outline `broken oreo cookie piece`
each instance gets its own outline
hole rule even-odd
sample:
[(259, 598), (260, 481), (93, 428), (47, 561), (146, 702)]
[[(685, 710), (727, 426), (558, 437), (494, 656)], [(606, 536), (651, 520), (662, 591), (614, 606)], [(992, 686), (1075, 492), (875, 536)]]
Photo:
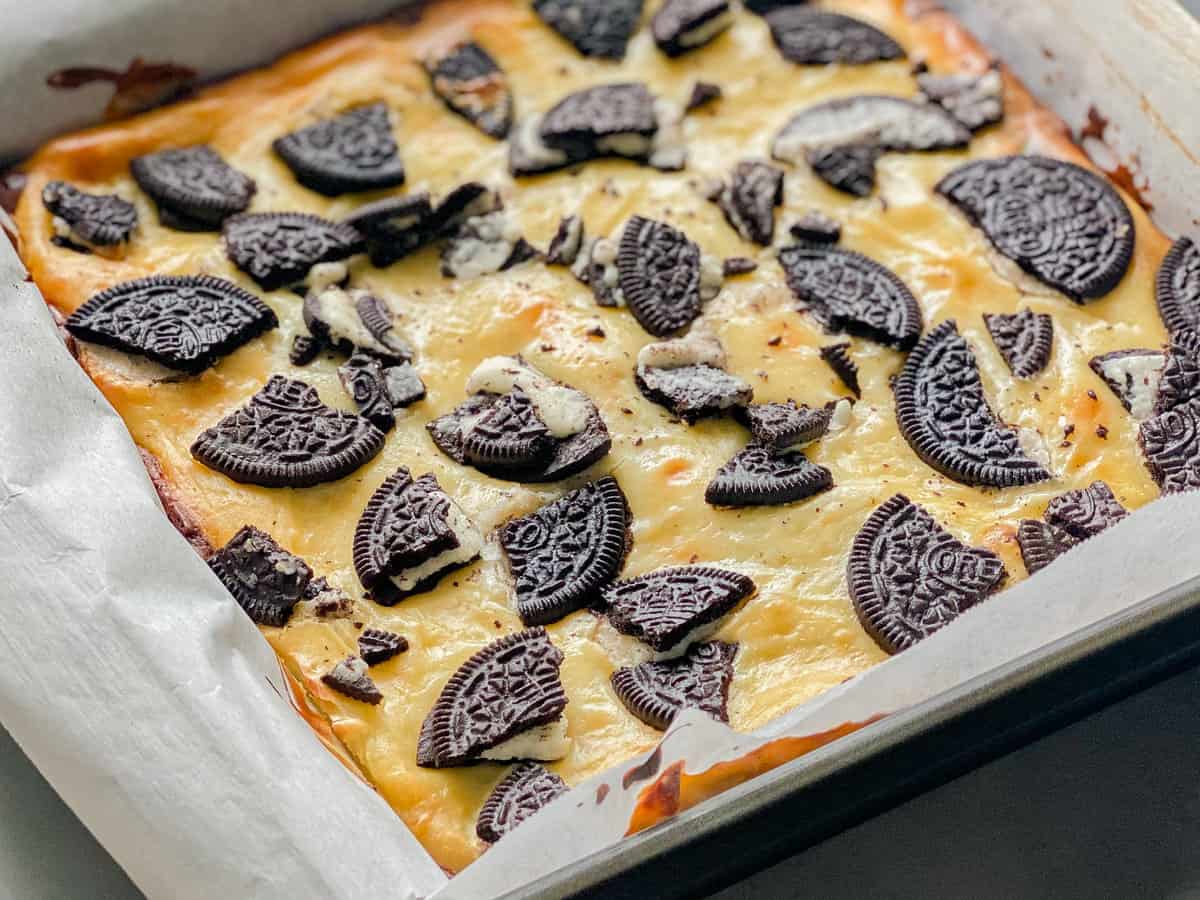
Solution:
[(926, 638), (996, 591), (1008, 575), (999, 557), (988, 550), (968, 546), (949, 534), (926, 511), (899, 493), (880, 506), (870, 515), (853, 542), (848, 563), (847, 578), (853, 606), (864, 628), (886, 652), (896, 654)]
[(1025, 452), (1017, 430), (999, 420), (987, 402), (975, 357), (968, 343), (959, 335), (954, 320), (946, 320), (923, 338), (911, 352), (893, 384), (897, 421), (902, 436), (925, 462), (950, 479), (973, 486), (1012, 487), (1035, 483), (1052, 477), (1045, 467)]
[(357, 231), (349, 226), (304, 213), (250, 213), (233, 216), (225, 220), (222, 230), (226, 254), (238, 269), (245, 273), (263, 290), (271, 291), (302, 281), (316, 264), (343, 260), (362, 250), (362, 241)]
[(495, 843), (538, 811), (569, 789), (563, 780), (537, 763), (525, 762), (517, 765), (499, 782), (489, 795), (479, 814), (476, 825), (476, 834), (482, 840), (489, 843)]
[(783, 203), (784, 171), (765, 162), (754, 160), (743, 160), (736, 165), (728, 183), (723, 187), (716, 200), (729, 223), (743, 239), (765, 246), (770, 246), (773, 240), (775, 221), (775, 208)]
[(1100, 377), (1136, 421), (1143, 422), (1154, 414), (1163, 373), (1166, 365), (1167, 357), (1162, 351), (1146, 349), (1130, 349), (1111, 352), (1089, 359), (1089, 368)]
[(1115, 497), (1105, 481), (1097, 480), (1082, 489), (1070, 491), (1051, 500), (1046, 509), (1044, 517), (1047, 524), (1059, 529), (1076, 539), (1081, 540), (1094, 536), (1127, 516), (1128, 512)]
[(558, 673), (564, 656), (551, 642), (544, 628), (536, 627), (503, 637), (488, 645), (464, 662), (448, 681), (422, 725), (417, 744), (417, 765), (429, 768), (469, 765), (484, 761), (505, 761), (517, 759), (550, 760), (563, 758), (570, 747), (563, 713), (568, 702)]
[(408, 362), (384, 368), (384, 387), (389, 401), (394, 409), (405, 408), (423, 399), (426, 395), (426, 387), (415, 367)]
[(602, 602), (605, 615), (618, 632), (634, 637), (646, 644), (662, 659), (680, 656), (693, 644), (705, 639), (715, 631), (722, 619), (757, 590), (753, 580), (741, 574), (709, 566), (690, 565), (656, 570), (634, 578), (614, 583), (604, 591)]
[(296, 604), (304, 598), (313, 576), (311, 568), (300, 558), (281, 548), (270, 535), (252, 526), (245, 525), (226, 544), (208, 559), (209, 566), (251, 619), (261, 625), (280, 627), (287, 623)]
[(733, 676), (733, 664), (738, 648), (737, 644), (712, 641), (691, 646), (684, 656), (672, 660), (646, 662), (634, 667), (618, 669), (611, 677), (612, 686), (618, 698), (632, 714), (653, 728), (665, 730), (682, 709), (697, 708), (720, 722), (728, 722), (728, 695)]
[(411, 346), (397, 328), (390, 307), (379, 297), (360, 289), (345, 290), (335, 285), (318, 291), (310, 291), (305, 298), (302, 310), (304, 322), (313, 338), (325, 345), (342, 352), (352, 353), (357, 349), (371, 354), (383, 361), (395, 363), (409, 361), (413, 354)]
[(67, 226), (68, 235), (58, 234), (80, 241), (86, 246), (108, 247), (128, 242), (138, 222), (136, 206), (115, 194), (93, 194), (85, 192), (63, 181), (49, 181), (42, 190), (42, 203), (55, 219), (56, 230), (59, 220)]
[(1003, 81), (999, 68), (993, 67), (980, 74), (936, 74), (925, 72), (917, 74), (917, 82), (923, 98), (942, 107), (973, 132), (1001, 121), (1004, 115), (1003, 94)]
[(395, 426), (394, 408), (388, 393), (382, 364), (379, 359), (364, 351), (355, 351), (344, 364), (338, 367), (339, 380), (353, 401), (359, 413), (385, 434)]
[(1200, 489), (1200, 400), (1194, 400), (1141, 422), (1138, 440), (1147, 468), (1163, 494), (1175, 493)]
[(521, 235), (519, 223), (501, 209), (469, 218), (452, 233), (442, 254), (441, 272), (447, 277), (471, 278), (506, 270), (537, 256), (537, 252)]
[(323, 120), (276, 139), (271, 146), (303, 186), (326, 196), (400, 186), (405, 181), (405, 172), (393, 134), (390, 114), (384, 102), (375, 102), (353, 108), (332, 118)]
[(1015, 314), (985, 314), (983, 318), (988, 331), (1014, 377), (1025, 379), (1033, 378), (1044, 370), (1049, 362), (1053, 346), (1053, 318), (1047, 314), (1036, 314), (1029, 308)]
[(833, 414), (833, 407), (813, 408), (790, 401), (753, 404), (735, 410), (734, 417), (748, 428), (757, 443), (779, 450), (798, 447), (812, 442), (823, 436), (829, 429)]
[(430, 77), (434, 92), (449, 108), (489, 136), (498, 139), (506, 138), (512, 124), (513, 99), (506, 75), (489, 53), (476, 42), (463, 42), (425, 60), (425, 68)]
[(603, 589), (617, 577), (631, 543), (630, 512), (624, 495), (615, 479), (605, 476), (527, 515), (506, 522), (499, 530), (499, 540), (514, 578), (517, 610), (525, 625), (551, 624), (595, 601)]
[(1070, 162), (1039, 156), (1019, 155), (969, 162), (953, 170), (936, 185), (935, 191), (955, 206), (987, 237), (995, 249), (1030, 275), (1078, 303), (1106, 295), (1123, 279), (1132, 259), (1135, 237), (1134, 221), (1119, 194), (1106, 179)]
[(573, 45), (584, 56), (618, 60), (624, 57), (627, 44), (637, 27), (642, 14), (643, 0), (534, 0), (533, 9), (543, 21)]
[(722, 263), (722, 275), (727, 278), (748, 274), (754, 271), (758, 268), (758, 264), (754, 260), (747, 257), (728, 257)]
[(433, 206), (428, 192), (419, 192), (398, 197), (391, 197), (362, 206), (342, 221), (358, 231), (363, 236), (372, 265), (384, 268), (420, 249), (431, 240), (430, 222), (433, 216)]
[(379, 704), (384, 697), (368, 673), (368, 664), (360, 658), (352, 656), (341, 661), (331, 670), (320, 678), (322, 683), (336, 691), (355, 700), (373, 705)]
[(710, 335), (693, 333), (686, 337), (647, 345), (639, 352), (635, 374), (636, 383), (647, 399), (662, 406), (690, 425), (704, 417), (717, 415), (749, 403), (753, 396), (753, 389), (746, 381), (725, 371), (726, 357), (719, 340)]
[(1017, 541), (1027, 572), (1031, 575), (1045, 567), (1078, 544), (1078, 540), (1052, 525), (1036, 520), (1021, 520), (1017, 530)]
[(302, 382), (275, 375), (246, 405), (234, 411), (199, 435), (190, 450), (196, 460), (238, 482), (270, 487), (307, 487), (339, 479), (359, 469), (381, 451), (386, 440), (383, 433), (363, 417), (325, 406), (314, 389)]
[(730, 0), (665, 0), (651, 20), (651, 31), (658, 48), (669, 57), (676, 57), (709, 43), (732, 25), (733, 17)]
[(841, 237), (841, 225), (831, 218), (816, 210), (810, 210), (788, 228), (790, 235), (798, 241), (822, 244), (835, 244), (839, 242)]
[(482, 535), (456, 502), (442, 490), (432, 473), (414, 479), (407, 468), (401, 467), (380, 485), (372, 495), (356, 526), (353, 545), (354, 566), (360, 580), (376, 602), (390, 606), (411, 595), (432, 590), (445, 574), (475, 561), (484, 545)]
[(213, 365), (217, 360), (278, 325), (276, 314), (257, 297), (228, 281), (210, 276), (164, 276), (156, 275), (116, 285), (90, 298), (66, 319), (65, 328), (76, 338), (144, 357), (176, 371), (195, 375)]
[(297, 334), (293, 337), (293, 341), (289, 353), (289, 360), (292, 365), (299, 367), (306, 366), (315, 360), (321, 350), (321, 343), (310, 335)]
[(409, 650), (409, 641), (401, 635), (381, 629), (369, 628), (362, 632), (358, 638), (359, 656), (370, 666), (379, 665)]
[(786, 60), (801, 65), (827, 65), (837, 63), (858, 65), (905, 58), (905, 53), (902, 47), (886, 33), (862, 20), (846, 15), (807, 7), (793, 6), (768, 13), (766, 19), (773, 40)]
[(494, 404), (464, 433), (462, 449), (466, 462), (482, 471), (500, 474), (510, 471), (517, 472), (541, 469), (547, 465), (554, 452), (555, 442), (546, 425), (539, 416), (536, 405), (517, 384), (510, 392), (499, 396)]
[(1189, 237), (1181, 237), (1172, 246), (1162, 261), (1156, 280), (1156, 300), (1161, 317), (1168, 330), (1173, 333), (1182, 330), (1200, 330), (1200, 249)]
[(1200, 399), (1200, 333), (1189, 330), (1181, 330), (1171, 334), (1165, 361), (1159, 382), (1155, 405), (1155, 413), (1160, 414), (1195, 399)]
[(185, 148), (162, 150), (135, 158), (129, 165), (135, 182), (157, 203), (163, 225), (182, 230), (216, 230), (227, 217), (246, 210), (256, 191), (256, 184), (252, 179), (228, 165), (212, 148), (205, 145), (197, 145)]
[(832, 474), (825, 467), (813, 464), (800, 450), (779, 449), (755, 443), (751, 443), (733, 456), (729, 461), (720, 467), (705, 491), (705, 500), (709, 505), (734, 508), (783, 505), (806, 499), (833, 487)]
[(816, 147), (806, 150), (805, 159), (815, 175), (834, 189), (856, 197), (868, 197), (874, 190), (876, 182), (875, 165), (883, 151), (873, 143), (830, 147)]
[(583, 219), (578, 215), (570, 215), (562, 218), (550, 243), (546, 253), (545, 261), (547, 265), (568, 266), (574, 265), (583, 245), (585, 237)]
[(684, 108), (686, 114), (709, 105), (723, 97), (723, 90), (719, 85), (698, 79), (694, 84)]
[(857, 398), (861, 398), (861, 389), (858, 376), (859, 369), (849, 352), (851, 345), (848, 341), (824, 346), (819, 351), (821, 357), (843, 384)]
[(923, 324), (921, 310), (914, 296), (898, 276), (881, 264), (861, 254), (828, 246), (802, 244), (781, 249), (778, 257), (789, 287), (793, 293), (829, 332), (860, 336), (899, 350), (910, 350), (919, 338)]

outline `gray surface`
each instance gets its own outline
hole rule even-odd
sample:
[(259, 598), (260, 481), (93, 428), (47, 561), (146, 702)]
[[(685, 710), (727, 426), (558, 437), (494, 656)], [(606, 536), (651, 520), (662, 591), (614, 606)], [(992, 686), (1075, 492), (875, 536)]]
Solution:
[[(1200, 898), (1200, 670), (1194, 670), (1100, 713), (720, 893), (714, 900), (753, 898), (1001, 898)], [(0, 899), (19, 900), (132, 900), (140, 895), (40, 777), (7, 735), (0, 729)]]

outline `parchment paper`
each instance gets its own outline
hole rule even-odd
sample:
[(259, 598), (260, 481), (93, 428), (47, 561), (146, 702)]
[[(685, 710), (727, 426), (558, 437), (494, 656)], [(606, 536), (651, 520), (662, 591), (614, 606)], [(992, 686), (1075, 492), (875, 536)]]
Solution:
[[(625, 762), (563, 797), (449, 883), (385, 803), (327, 753), (289, 704), (277, 662), (263, 639), (164, 516), (123, 423), (62, 347), (43, 302), (7, 243), (0, 241), (0, 296), (6, 327), (0, 346), (0, 565), (4, 571), (0, 719), (55, 788), (149, 897), (169, 897), (493, 897), (620, 839), (642, 782), (623, 789), (621, 776), (639, 761)], [(682, 759), (693, 773), (781, 735), (801, 735), (908, 706), (1200, 573), (1200, 494), (1157, 501), (1036, 576), (991, 600), (921, 645), (805, 705), (752, 735), (740, 735), (694, 712), (680, 717), (663, 741), (663, 767)], [(951, 4), (1004, 54), (1005, 60), (1078, 128), (1096, 96), (1113, 127), (1111, 145), (1092, 147), (1105, 165), (1126, 167), (1168, 231), (1190, 226), (1200, 173), (1187, 148), (1200, 144), (1167, 125), (1196, 129), (1181, 84), (1195, 84), (1200, 66), (1187, 56), (1187, 36), (1197, 28), (1182, 12), (1148, 0), (1110, 0), (1099, 13), (1089, 0), (1053, 0), (1036, 4)], [(112, 89), (102, 85), (67, 94), (44, 87), (45, 75), (63, 66), (88, 64), (123, 69), (134, 56), (189, 65), (207, 76), (260, 62), (293, 45), (396, 4), (369, 0), (222, 0), (212, 3), (62, 0), (33, 10), (0, 0), (0, 122), (0, 157), (27, 150), (45, 137), (96, 116)], [(594, 803), (599, 783), (610, 785), (605, 803)]]

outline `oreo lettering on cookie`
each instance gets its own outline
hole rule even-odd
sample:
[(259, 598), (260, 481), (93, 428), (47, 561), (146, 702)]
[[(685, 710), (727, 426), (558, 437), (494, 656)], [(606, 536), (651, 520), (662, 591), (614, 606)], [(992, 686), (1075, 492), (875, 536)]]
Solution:
[(76, 338), (144, 357), (176, 371), (195, 374), (212, 366), (217, 360), (278, 325), (276, 314), (254, 295), (225, 280), (209, 276), (162, 276), (156, 275), (116, 285), (90, 298), (66, 320), (65, 327)]
[(400, 186), (405, 181), (405, 171), (393, 133), (390, 114), (385, 103), (375, 102), (356, 107), (283, 136), (273, 142), (272, 147), (303, 186), (327, 196)]
[(261, 625), (280, 627), (287, 623), (296, 604), (306, 597), (313, 575), (311, 568), (300, 558), (284, 549), (268, 534), (250, 525), (241, 528), (226, 544), (208, 559), (209, 566), (251, 619)]
[(1161, 317), (1168, 330), (1172, 332), (1183, 330), (1200, 330), (1200, 249), (1189, 237), (1181, 237), (1172, 246), (1162, 261), (1156, 280), (1156, 300)]
[(544, 628), (532, 628), (495, 640), (464, 662), (446, 684), (422, 725), (417, 744), (417, 764), (431, 769), (467, 765), (486, 760), (505, 761), (516, 759), (552, 760), (564, 757), (570, 747), (563, 713), (568, 702), (558, 673), (564, 657), (551, 641)]
[(712, 641), (692, 645), (684, 656), (672, 660), (646, 662), (634, 667), (618, 669), (611, 677), (612, 686), (618, 698), (632, 714), (653, 728), (665, 730), (682, 710), (695, 707), (720, 722), (728, 722), (728, 694), (733, 678), (733, 664), (738, 648), (737, 644)]
[(50, 181), (44, 187), (42, 193), (43, 204), (53, 217), (67, 224), (71, 236), (89, 246), (109, 247), (129, 241), (138, 222), (136, 206), (115, 194), (90, 194), (62, 181)]
[(395, 424), (394, 408), (387, 390), (383, 367), (378, 358), (362, 351), (356, 351), (338, 369), (339, 380), (353, 401), (359, 414), (385, 433), (391, 430)]
[(182, 230), (216, 230), (227, 217), (246, 210), (256, 191), (256, 184), (251, 178), (233, 168), (210, 147), (202, 144), (184, 148), (162, 150), (135, 158), (130, 162), (130, 169), (135, 181), (157, 204), (164, 225)]
[(249, 402), (200, 434), (192, 445), (191, 453), (198, 461), (238, 482), (270, 487), (306, 487), (339, 479), (359, 469), (383, 450), (384, 433), (362, 417), (325, 406), (314, 389), (302, 382), (275, 375)]
[(1031, 484), (1050, 478), (1048, 470), (1024, 451), (1017, 430), (1001, 422), (988, 405), (974, 354), (958, 332), (954, 320), (947, 320), (930, 332), (913, 348), (894, 384), (897, 423), (904, 438), (925, 462), (950, 479), (969, 485), (1009, 487)]
[(489, 53), (476, 42), (463, 42), (425, 60), (425, 68), (430, 77), (434, 92), (449, 108), (491, 137), (501, 139), (506, 137), (512, 125), (513, 99), (506, 75)]
[(800, 450), (782, 449), (752, 443), (737, 453), (719, 469), (705, 491), (705, 501), (714, 506), (738, 508), (743, 507), (781, 505), (801, 501), (833, 487), (832, 475), (827, 468), (814, 464)]
[(567, 40), (584, 56), (619, 60), (624, 57), (627, 43), (636, 29), (642, 13), (643, 0), (534, 0), (533, 9), (543, 21)]
[(313, 266), (321, 263), (341, 261), (362, 250), (362, 239), (352, 227), (302, 213), (250, 213), (233, 216), (225, 220), (222, 230), (226, 254), (238, 269), (245, 273), (263, 290), (275, 290), (303, 280)]
[(784, 174), (782, 170), (765, 162), (754, 160), (743, 160), (736, 165), (728, 183), (723, 187), (716, 200), (729, 223), (743, 239), (765, 246), (770, 246), (773, 240), (775, 223), (775, 208), (782, 204), (783, 198)]
[(1180, 330), (1171, 334), (1165, 361), (1159, 380), (1154, 413), (1160, 414), (1195, 399), (1200, 399), (1200, 333), (1189, 330)]
[(372, 495), (356, 526), (353, 545), (354, 566), (360, 580), (376, 602), (390, 606), (411, 595), (432, 590), (445, 574), (475, 561), (484, 545), (482, 535), (456, 502), (441, 487), (432, 473), (414, 479), (408, 469), (401, 467), (380, 485)]
[(793, 63), (804, 65), (854, 64), (858, 65), (905, 58), (905, 52), (897, 42), (883, 31), (859, 19), (846, 15), (800, 6), (792, 6), (767, 13), (766, 18), (773, 39), (784, 58)]
[(691, 565), (661, 569), (613, 584), (604, 591), (602, 604), (606, 617), (617, 631), (642, 641), (663, 658), (681, 655), (694, 643), (714, 631), (719, 622), (756, 591), (755, 581), (742, 574), (710, 566)]
[(1164, 495), (1200, 489), (1200, 400), (1193, 400), (1141, 422), (1138, 440), (1148, 470)]
[(984, 319), (987, 329), (1013, 375), (1018, 378), (1030, 379), (1044, 371), (1049, 362), (1053, 346), (1053, 318), (1047, 314), (1035, 314), (1032, 310), (1026, 309), (1016, 314), (985, 314)]
[(677, 57), (713, 41), (733, 23), (733, 14), (729, 0), (665, 0), (651, 20), (651, 31), (658, 48), (669, 57)]
[(496, 786), (489, 795), (479, 814), (476, 825), (476, 833), (480, 839), (493, 844), (528, 819), (536, 812), (567, 791), (568, 787), (563, 780), (537, 763), (523, 762), (515, 766)]
[(1008, 576), (999, 556), (987, 550), (968, 546), (951, 535), (923, 509), (900, 493), (877, 508), (868, 518), (854, 540), (849, 557), (847, 575), (851, 598), (861, 623), (882, 649), (895, 655), (936, 632), (997, 590)]
[(778, 255), (790, 290), (830, 333), (849, 333), (901, 350), (911, 349), (919, 338), (923, 324), (921, 310), (915, 297), (901, 279), (881, 264), (859, 253), (828, 246), (804, 244), (783, 248)]
[(1078, 303), (1106, 295), (1122, 280), (1132, 260), (1135, 232), (1132, 215), (1109, 181), (1075, 164), (1040, 156), (1019, 155), (970, 162), (952, 171), (939, 182), (934, 190), (954, 205), (987, 237), (996, 250), (1030, 275)]
[(499, 529), (499, 540), (514, 578), (517, 611), (526, 625), (550, 624), (595, 601), (603, 589), (618, 575), (631, 542), (629, 507), (616, 479), (605, 476), (525, 516), (510, 520)]

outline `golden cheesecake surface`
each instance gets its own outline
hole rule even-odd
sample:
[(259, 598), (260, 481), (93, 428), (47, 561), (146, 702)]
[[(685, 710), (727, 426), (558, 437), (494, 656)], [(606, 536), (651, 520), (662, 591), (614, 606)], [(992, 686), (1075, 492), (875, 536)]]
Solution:
[[(207, 143), (259, 185), (250, 211), (306, 211), (337, 220), (394, 190), (326, 198), (301, 186), (271, 149), (273, 139), (357, 104), (383, 100), (391, 110), (411, 192), (424, 187), (437, 196), (470, 179), (496, 186), (530, 242), (545, 248), (563, 215), (579, 212), (590, 235), (607, 235), (634, 213), (672, 222), (710, 254), (754, 258), (757, 271), (728, 280), (701, 316), (729, 353), (728, 369), (753, 384), (756, 403), (792, 399), (815, 407), (849, 395), (817, 351), (835, 340), (796, 307), (773, 251), (743, 241), (702, 193), (709, 179), (727, 177), (737, 160), (768, 157), (771, 139), (795, 112), (820, 100), (863, 93), (915, 95), (912, 60), (925, 59), (934, 72), (980, 71), (987, 63), (979, 48), (943, 15), (909, 15), (891, 0), (825, 3), (875, 23), (904, 47), (910, 59), (864, 65), (794, 66), (780, 57), (761, 18), (739, 10), (731, 29), (706, 46), (673, 60), (658, 51), (644, 22), (621, 63), (583, 58), (520, 1), (433, 3), (416, 23), (376, 24), (336, 36), (172, 106), (57, 140), (33, 157), (18, 215), (23, 257), (49, 303), (68, 314), (99, 290), (149, 274), (214, 274), (264, 297), (281, 323), (196, 377), (167, 380), (118, 352), (81, 345), (81, 361), (215, 547), (253, 523), (356, 599), (352, 617), (328, 621), (303, 611), (265, 635), (367, 777), (444, 867), (460, 870), (485, 848), (473, 830), (480, 805), (509, 767), (493, 763), (441, 771), (416, 766), (416, 734), (444, 684), (462, 662), (493, 639), (520, 629), (507, 568), (493, 537), (479, 561), (389, 609), (365, 599), (351, 560), (354, 528), (373, 490), (399, 467), (432, 474), (485, 533), (605, 473), (616, 476), (631, 506), (633, 542), (623, 576), (690, 562), (714, 564), (753, 577), (759, 592), (726, 620), (716, 636), (739, 644), (729, 702), (731, 727), (747, 731), (881, 661), (886, 656), (858, 622), (846, 588), (847, 551), (864, 520), (884, 499), (903, 491), (962, 541), (999, 553), (1013, 582), (1025, 576), (1014, 534), (1020, 518), (1039, 518), (1051, 497), (1103, 478), (1126, 507), (1137, 508), (1159, 495), (1136, 448), (1136, 424), (1088, 365), (1090, 357), (1118, 349), (1161, 346), (1166, 336), (1154, 305), (1154, 276), (1169, 243), (1129, 197), (1137, 244), (1128, 273), (1111, 294), (1082, 306), (1050, 291), (1023, 292), (997, 265), (986, 238), (932, 192), (941, 177), (965, 160), (1033, 150), (1087, 164), (1059, 123), (1006, 74), (1006, 118), (976, 135), (966, 151), (884, 155), (874, 196), (859, 199), (834, 191), (802, 165), (788, 169), (775, 242), (784, 243), (788, 224), (814, 208), (841, 223), (843, 245), (893, 269), (918, 298), (926, 328), (951, 317), (976, 353), (988, 399), (1002, 420), (1040, 433), (1049, 452), (1050, 481), (1002, 490), (965, 487), (922, 463), (898, 431), (890, 382), (904, 355), (865, 340), (852, 340), (863, 392), (846, 427), (809, 447), (808, 457), (833, 472), (834, 489), (793, 506), (716, 510), (703, 500), (706, 484), (749, 436), (728, 417), (686, 426), (641, 395), (633, 379), (636, 356), (652, 339), (626, 309), (601, 308), (567, 269), (532, 261), (500, 273), (456, 280), (442, 277), (433, 247), (382, 270), (357, 256), (349, 264), (351, 283), (387, 300), (410, 342), (429, 395), (399, 416), (380, 456), (341, 481), (303, 489), (271, 489), (236, 483), (194, 460), (188, 448), (200, 432), (243, 404), (275, 373), (306, 381), (332, 406), (353, 409), (329, 353), (302, 369), (288, 363), (292, 337), (304, 333), (300, 299), (288, 290), (263, 292), (225, 258), (219, 234), (168, 230), (129, 174), (130, 159), (160, 148)], [(584, 86), (620, 80), (644, 81), (656, 94), (683, 103), (698, 78), (721, 85), (725, 97), (686, 117), (687, 168), (671, 174), (619, 160), (599, 161), (541, 177), (512, 179), (505, 144), (485, 136), (435, 98), (419, 62), (427, 53), (469, 36), (487, 49), (509, 76), (519, 121)], [(495, 480), (450, 460), (433, 445), (424, 426), (464, 400), (466, 379), (484, 358), (514, 354), (594, 399), (613, 437), (613, 451), (585, 474), (563, 483), (528, 486)], [(627, 712), (609, 685), (613, 670), (638, 658), (637, 642), (581, 610), (547, 629), (561, 651), (571, 751), (550, 768), (573, 785), (653, 745), (661, 734)], [(138, 231), (122, 253), (83, 255), (58, 247), (40, 189), (52, 178), (133, 201), (139, 212)], [(1051, 364), (1033, 380), (1014, 380), (983, 325), (983, 313), (1051, 313), (1055, 332)], [(362, 627), (400, 632), (412, 648), (370, 671), (385, 699), (373, 707), (330, 690), (320, 677), (351, 653)]]

